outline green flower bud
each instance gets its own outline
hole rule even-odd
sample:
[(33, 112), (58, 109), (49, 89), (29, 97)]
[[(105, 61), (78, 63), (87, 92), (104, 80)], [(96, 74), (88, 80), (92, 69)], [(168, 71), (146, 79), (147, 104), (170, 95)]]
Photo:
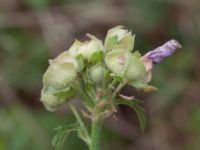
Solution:
[(75, 68), (73, 64), (68, 62), (62, 63), (56, 63), (52, 62), (45, 73), (43, 77), (43, 84), (47, 86), (51, 86), (59, 90), (63, 89), (69, 86), (69, 84), (75, 80), (77, 73)]
[(69, 87), (62, 90), (58, 91), (52, 87), (44, 86), (43, 90), (42, 88), (41, 96), (41, 100), (46, 108), (47, 110), (51, 111), (55, 111), (59, 106), (63, 104), (76, 93), (70, 88)]
[(117, 51), (114, 51), (108, 52), (105, 58), (105, 61), (108, 68), (115, 74), (124, 78), (125, 79), (129, 81), (132, 81), (137, 80), (143, 77), (146, 72), (144, 66), (138, 57), (137, 57), (133, 54), (127, 51), (115, 50)]
[(55, 111), (58, 106), (60, 105), (59, 98), (57, 97), (53, 94), (44, 93), (42, 90), (41, 96), (41, 100), (43, 103), (46, 109), (50, 111)]
[(87, 36), (92, 40), (81, 43), (80, 41), (75, 41), (75, 42), (69, 50), (70, 53), (76, 57), (76, 56), (80, 55), (85, 59), (89, 61), (90, 61), (93, 55), (97, 53), (102, 52), (104, 51), (104, 47), (103, 46), (102, 41), (93, 36), (89, 34)]
[(71, 55), (74, 57), (76, 57), (78, 54), (80, 48), (83, 43), (77, 40), (75, 40), (71, 47), (70, 47), (68, 51), (70, 54)]
[(127, 32), (129, 31), (123, 28), (125, 27), (121, 26), (117, 26), (109, 30), (108, 31), (105, 41), (105, 46), (107, 50), (125, 50), (129, 51), (133, 50), (134, 46), (134, 41), (135, 37), (131, 32)]
[(106, 71), (106, 68), (101, 64), (97, 64), (90, 69), (90, 73), (91, 79), (94, 81), (92, 82), (98, 83), (102, 82), (104, 79)]
[(64, 52), (57, 56), (54, 60), (50, 60), (50, 65), (51, 63), (54, 64), (68, 63), (72, 63), (74, 66), (77, 72), (80, 72), (83, 68), (83, 63), (79, 61), (71, 54), (70, 53), (69, 51), (64, 51)]

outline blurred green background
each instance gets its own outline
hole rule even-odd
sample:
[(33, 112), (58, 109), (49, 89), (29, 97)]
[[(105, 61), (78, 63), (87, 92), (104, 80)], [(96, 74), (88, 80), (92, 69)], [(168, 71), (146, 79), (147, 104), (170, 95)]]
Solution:
[[(139, 93), (129, 87), (125, 87), (122, 92), (128, 95), (134, 95), (143, 100), (147, 116), (147, 128), (144, 133), (140, 133), (135, 113), (126, 107), (121, 107), (115, 117), (106, 120), (103, 127), (101, 140), (102, 150), (185, 150), (200, 150), (200, 40), (200, 0), (85, 0), (0, 0), (0, 150), (51, 150), (55, 149), (51, 145), (51, 139), (55, 132), (53, 128), (59, 125), (63, 125), (74, 121), (74, 117), (64, 108), (54, 113), (47, 112), (39, 101), (42, 75), (48, 66), (48, 59), (54, 57), (72, 44), (74, 39), (85, 40), (85, 34), (89, 32), (102, 39), (104, 38), (108, 29), (116, 25), (124, 25), (136, 34), (135, 50), (140, 50), (142, 54), (156, 47), (173, 38), (178, 40), (184, 47), (177, 51), (172, 57), (168, 58), (159, 65), (154, 66), (153, 79), (152, 84), (159, 88), (159, 92), (147, 94)], [(78, 139), (72, 133), (65, 145), (65, 150), (86, 150), (87, 148), (82, 141)]]

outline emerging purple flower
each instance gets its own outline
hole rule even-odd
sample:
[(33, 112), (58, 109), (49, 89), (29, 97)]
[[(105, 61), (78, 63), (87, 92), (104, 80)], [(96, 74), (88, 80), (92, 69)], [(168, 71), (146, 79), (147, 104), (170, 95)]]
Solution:
[(158, 63), (159, 63), (165, 58), (173, 54), (176, 50), (177, 49), (182, 47), (180, 43), (177, 41), (173, 39), (172, 39), (161, 46), (151, 51), (146, 54), (145, 53), (145, 57), (146, 57), (151, 60), (152, 60), (152, 62), (157, 64)]

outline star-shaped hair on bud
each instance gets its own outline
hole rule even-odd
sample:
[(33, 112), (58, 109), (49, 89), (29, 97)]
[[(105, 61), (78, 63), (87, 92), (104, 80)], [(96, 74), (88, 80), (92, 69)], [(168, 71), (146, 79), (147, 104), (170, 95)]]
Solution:
[(149, 51), (146, 55), (145, 53), (145, 57), (146, 57), (151, 60), (152, 60), (152, 62), (156, 64), (160, 63), (163, 59), (173, 54), (177, 49), (182, 47), (180, 43), (177, 41), (173, 39), (172, 39), (161, 46), (151, 51)]

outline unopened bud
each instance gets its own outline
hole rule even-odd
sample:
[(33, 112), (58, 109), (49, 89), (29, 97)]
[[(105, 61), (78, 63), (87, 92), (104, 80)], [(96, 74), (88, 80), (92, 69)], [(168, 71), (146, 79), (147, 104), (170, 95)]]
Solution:
[(134, 46), (134, 41), (135, 37), (132, 33), (125, 29), (124, 28), (123, 26), (117, 26), (113, 28), (108, 31), (105, 41), (105, 46), (107, 50), (122, 50), (127, 51), (125, 50), (129, 51), (133, 50)]
[(58, 55), (55, 59), (51, 60), (50, 59), (50, 64), (56, 64), (69, 63), (73, 64), (77, 72), (80, 72), (83, 68), (84, 67), (83, 63), (77, 60), (73, 54), (72, 54), (68, 51), (64, 51), (64, 52)]
[(105, 60), (107, 67), (114, 73), (126, 79), (126, 80), (133, 81), (143, 77), (145, 73), (145, 68), (143, 64), (138, 57), (129, 52), (119, 51), (121, 50), (115, 50), (117, 51), (112, 51), (108, 53), (107, 54)]
[(44, 86), (41, 92), (41, 100), (44, 105), (45, 106), (47, 110), (51, 111), (55, 111), (59, 106), (63, 104), (67, 101), (74, 96), (75, 93), (74, 90), (69, 87), (65, 88), (66, 89), (60, 90), (61, 91), (55, 89), (52, 87)]
[(72, 45), (74, 46), (70, 48), (69, 52), (76, 56), (81, 55), (82, 55), (83, 58), (89, 61), (90, 61), (92, 57), (94, 54), (102, 51), (102, 52), (104, 51), (104, 47), (103, 46), (102, 41), (93, 36), (89, 34), (86, 35), (89, 36), (90, 40), (82, 43), (83, 42), (78, 41), (74, 41), (76, 42)]
[(65, 87), (69, 86), (69, 84), (75, 80), (76, 76), (77, 73), (73, 64), (71, 63), (69, 63), (65, 62), (67, 63), (56, 64), (52, 63), (48, 68), (43, 77), (43, 84), (49, 86), (55, 87), (57, 89), (64, 89)]
[(98, 83), (102, 82), (104, 79), (106, 71), (105, 67), (101, 64), (96, 64), (98, 65), (93, 66), (90, 71), (90, 75), (92, 80), (94, 81), (92, 82)]

